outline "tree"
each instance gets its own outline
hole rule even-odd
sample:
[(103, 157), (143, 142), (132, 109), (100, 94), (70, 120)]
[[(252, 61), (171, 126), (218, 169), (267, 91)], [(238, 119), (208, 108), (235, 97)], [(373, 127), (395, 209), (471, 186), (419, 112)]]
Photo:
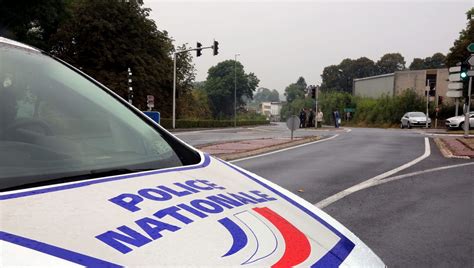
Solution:
[(444, 54), (437, 52), (439, 53), (432, 54), (434, 55), (430, 57), (426, 57), (425, 59), (417, 58), (415, 58), (408, 68), (411, 70), (434, 69), (441, 68), (445, 67), (446, 56)]
[(209, 69), (207, 78), (205, 83), (204, 88), (209, 98), (213, 115), (215, 117), (229, 117), (233, 115), (234, 111), (234, 69), (236, 72), (236, 86), (237, 107), (240, 107), (245, 104), (243, 97), (250, 99), (253, 99), (253, 93), (258, 86), (259, 80), (254, 73), (245, 73), (244, 67), (240, 62), (232, 60), (227, 60), (217, 64)]
[(450, 67), (455, 66), (458, 62), (462, 62), (466, 60), (470, 54), (467, 50), (467, 46), (471, 43), (474, 43), (474, 13), (474, 8), (471, 8), (466, 14), (472, 17), (473, 19), (468, 20), (466, 28), (461, 31), (458, 39), (454, 41), (453, 47), (451, 47), (446, 59), (446, 65)]
[[(140, 109), (146, 108), (146, 95), (155, 95), (155, 105), (164, 118), (170, 116), (171, 112), (173, 62), (171, 57), (174, 47), (166, 31), (158, 31), (155, 22), (148, 18), (150, 9), (142, 7), (142, 1), (102, 1), (85, 0), (74, 2), (70, 5), (70, 18), (61, 25), (58, 31), (52, 38), (55, 45), (52, 52), (77, 67), (81, 69), (126, 99), (128, 93), (127, 80), (127, 69), (131, 67), (134, 92), (133, 104)], [(180, 54), (178, 58), (177, 86), (179, 93), (184, 94), (191, 88), (191, 83), (194, 78), (193, 66), (190, 62), (191, 58), (189, 54)]]
[(286, 99), (288, 103), (292, 103), (295, 99), (304, 98), (307, 85), (306, 81), (303, 77), (299, 77), (299, 78), (296, 83), (290, 84), (290, 85), (286, 87), (285, 92)]
[(338, 65), (332, 65), (324, 68), (322, 76), (322, 80), (321, 90), (325, 91), (332, 90), (348, 92), (352, 92), (352, 83), (353, 79), (371, 76), (377, 74), (377, 69), (373, 61), (365, 57), (360, 58), (355, 60), (349, 59), (345, 59)]
[(414, 58), (414, 59), (410, 65), (409, 68), (411, 70), (421, 70), (426, 69), (425, 63), (424, 59), (418, 58)]
[(280, 101), (279, 97), (279, 93), (275, 89), (271, 90), (270, 90), (266, 88), (259, 88), (253, 98), (255, 103), (268, 102), (278, 102)]
[(49, 51), (51, 46), (50, 37), (55, 33), (61, 22), (67, 18), (67, 7), (71, 1), (58, 0), (36, 1), (13, 1), (3, 0), (0, 5), (0, 35), (12, 39), (37, 47), (44, 50)]
[(406, 63), (403, 56), (399, 53), (388, 53), (384, 55), (383, 55), (379, 61), (377, 61), (376, 65), (378, 69), (378, 74), (383, 74), (392, 73), (396, 71), (400, 71), (405, 69), (405, 63)]

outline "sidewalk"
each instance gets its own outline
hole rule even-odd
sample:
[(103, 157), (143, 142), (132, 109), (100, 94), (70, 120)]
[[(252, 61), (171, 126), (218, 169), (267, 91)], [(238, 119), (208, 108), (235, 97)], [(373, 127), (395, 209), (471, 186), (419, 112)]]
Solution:
[(320, 136), (312, 136), (308, 137), (299, 137), (292, 140), (289, 138), (266, 138), (251, 140), (247, 140), (228, 142), (199, 146), (197, 147), (202, 151), (225, 160), (231, 160), (251, 156), (281, 149), (301, 144), (319, 140)]
[(433, 139), (443, 155), (448, 158), (459, 158), (470, 159), (468, 158), (474, 159), (474, 138), (452, 137), (441, 137)]

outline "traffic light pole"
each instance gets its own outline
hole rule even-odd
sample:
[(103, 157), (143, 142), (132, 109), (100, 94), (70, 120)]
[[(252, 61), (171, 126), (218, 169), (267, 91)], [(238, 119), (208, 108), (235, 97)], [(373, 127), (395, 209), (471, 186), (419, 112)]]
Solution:
[(175, 129), (176, 125), (176, 83), (177, 77), (176, 79), (177, 73), (177, 54), (181, 53), (185, 53), (191, 51), (206, 49), (212, 49), (215, 47), (213, 46), (209, 46), (207, 47), (193, 48), (174, 52), (173, 55), (174, 66), (173, 69), (173, 96), (172, 119), (172, 128)]
[(470, 106), (471, 102), (472, 86), (472, 75), (469, 79), (468, 90), (467, 100), (467, 104), (465, 113), (464, 128), (464, 137), (467, 138), (469, 137), (470, 118)]

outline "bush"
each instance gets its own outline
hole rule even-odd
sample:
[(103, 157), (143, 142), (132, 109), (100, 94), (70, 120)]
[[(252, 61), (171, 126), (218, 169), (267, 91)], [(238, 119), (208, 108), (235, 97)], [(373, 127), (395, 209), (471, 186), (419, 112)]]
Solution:
[[(177, 119), (176, 122), (176, 128), (205, 128), (228, 127), (234, 127), (234, 120), (206, 120), (184, 119)], [(238, 126), (261, 125), (265, 125), (271, 123), (266, 120), (240, 120), (240, 119), (236, 122)], [(164, 128), (168, 129), (172, 128), (172, 119), (166, 118), (162, 118), (160, 123)]]
[(399, 95), (395, 96), (383, 96), (377, 99), (363, 97), (353, 96), (347, 93), (341, 92), (325, 92), (320, 95), (319, 106), (323, 111), (326, 123), (333, 122), (332, 111), (337, 110), (343, 115), (344, 108), (355, 108), (355, 112), (352, 117), (351, 123), (360, 126), (384, 126), (386, 127), (399, 124), (401, 118), (406, 112), (415, 111), (425, 111), (425, 103), (423, 97), (419, 96), (412, 90), (407, 89)]

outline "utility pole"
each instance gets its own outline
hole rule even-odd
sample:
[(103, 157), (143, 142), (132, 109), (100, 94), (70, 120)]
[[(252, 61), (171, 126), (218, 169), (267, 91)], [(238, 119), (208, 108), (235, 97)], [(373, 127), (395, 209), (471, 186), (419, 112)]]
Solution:
[[(464, 137), (467, 138), (469, 137), (470, 119), (470, 106), (471, 102), (472, 86), (472, 76), (470, 76), (469, 81), (468, 87), (468, 91), (466, 107), (464, 125)], [(472, 71), (472, 68), (471, 69)]]
[(132, 79), (132, 75), (131, 68), (128, 68), (128, 90), (129, 88), (128, 97), (128, 101), (131, 105), (133, 101), (133, 96)]
[(318, 122), (317, 123), (318, 107), (318, 96), (319, 86), (318, 84), (315, 88), (315, 128), (317, 128)]
[(426, 112), (425, 127), (428, 128), (429, 124), (428, 125), (429, 113), (429, 97), (430, 85), (430, 81), (431, 80), (427, 79), (427, 83), (426, 83), (427, 85), (425, 89), (426, 93)]
[(237, 86), (237, 79), (236, 70), (237, 56), (240, 56), (240, 54), (238, 53), (234, 55), (234, 127), (236, 127), (236, 123), (237, 107), (237, 100), (236, 96)]

